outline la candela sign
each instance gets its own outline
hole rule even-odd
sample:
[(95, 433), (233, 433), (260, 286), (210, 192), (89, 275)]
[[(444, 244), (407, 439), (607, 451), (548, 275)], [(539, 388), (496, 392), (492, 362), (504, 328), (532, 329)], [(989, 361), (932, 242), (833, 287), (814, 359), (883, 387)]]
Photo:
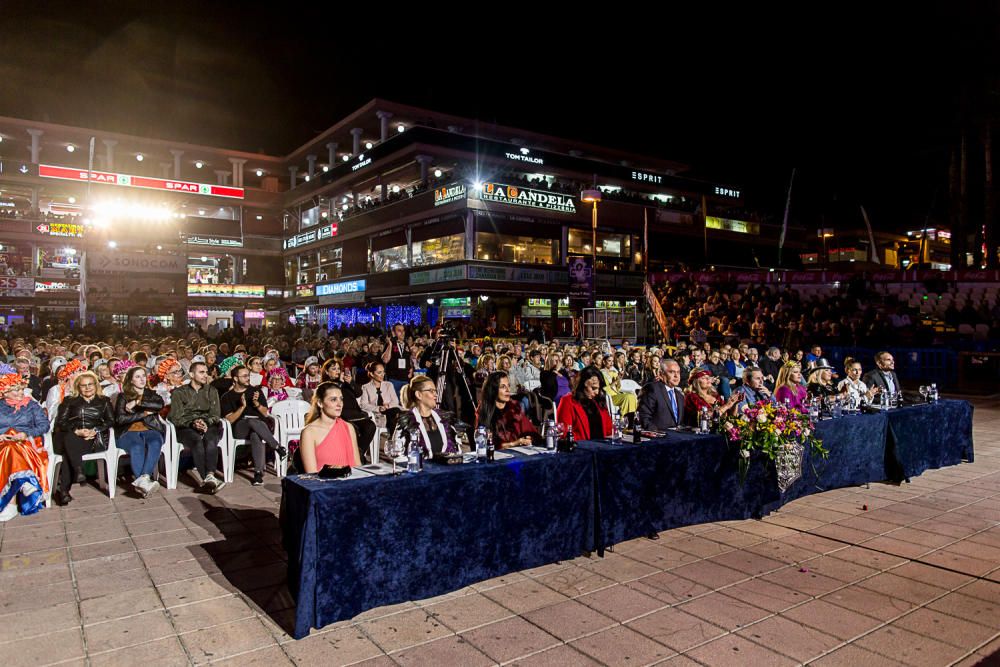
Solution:
[(172, 180), (106, 172), (91, 171), (48, 165), (38, 165), (38, 177), (88, 182), (138, 188), (177, 192), (240, 199), (244, 198), (244, 188)]

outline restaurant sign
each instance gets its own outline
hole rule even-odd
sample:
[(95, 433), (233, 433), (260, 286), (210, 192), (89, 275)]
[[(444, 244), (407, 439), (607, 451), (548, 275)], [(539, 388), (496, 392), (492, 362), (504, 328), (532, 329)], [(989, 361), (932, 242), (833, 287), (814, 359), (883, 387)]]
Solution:
[(434, 189), (434, 207), (440, 206), (457, 201), (465, 199), (467, 195), (466, 184), (453, 184)]
[(487, 182), (482, 185), (482, 189), (478, 194), (481, 200), (494, 202), (503, 204), (520, 206), (565, 213), (576, 213), (576, 206), (572, 196), (499, 183)]

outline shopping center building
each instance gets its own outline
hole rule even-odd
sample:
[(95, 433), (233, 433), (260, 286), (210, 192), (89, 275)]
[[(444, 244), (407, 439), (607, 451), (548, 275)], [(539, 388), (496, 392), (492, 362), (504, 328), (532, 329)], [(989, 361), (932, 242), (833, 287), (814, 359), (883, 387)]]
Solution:
[(134, 324), (152, 319), (168, 326), (188, 321), (203, 327), (258, 326), (294, 319), (338, 324), (377, 319), (387, 322), (476, 318), (507, 328), (544, 323), (566, 333), (570, 324), (568, 259), (580, 255), (595, 263), (592, 298), (601, 305), (627, 305), (641, 299), (645, 272), (683, 263), (695, 266), (709, 260), (737, 266), (753, 266), (752, 249), (774, 248), (779, 229), (742, 215), (743, 193), (738, 185), (687, 178), (687, 165), (375, 99), (286, 156), (270, 156), (0, 117), (0, 322), (77, 320), (84, 287), (88, 320)]

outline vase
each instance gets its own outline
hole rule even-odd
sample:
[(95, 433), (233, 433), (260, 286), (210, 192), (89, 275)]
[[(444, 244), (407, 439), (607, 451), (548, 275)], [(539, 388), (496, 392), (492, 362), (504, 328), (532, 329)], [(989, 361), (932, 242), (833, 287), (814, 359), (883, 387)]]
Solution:
[(802, 476), (802, 469), (804, 450), (803, 444), (793, 441), (783, 443), (775, 459), (775, 464), (777, 475), (777, 483), (779, 490), (783, 493)]

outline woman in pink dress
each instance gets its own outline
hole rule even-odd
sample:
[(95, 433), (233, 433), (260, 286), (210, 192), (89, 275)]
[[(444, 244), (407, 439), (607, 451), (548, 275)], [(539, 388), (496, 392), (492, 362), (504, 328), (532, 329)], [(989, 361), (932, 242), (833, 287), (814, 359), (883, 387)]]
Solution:
[(774, 395), (777, 402), (786, 404), (791, 408), (803, 412), (807, 410), (807, 389), (802, 384), (802, 374), (801, 365), (796, 361), (787, 361), (780, 370), (775, 385)]
[(361, 459), (354, 427), (341, 417), (344, 401), (342, 390), (331, 382), (324, 382), (318, 386), (313, 396), (310, 409), (306, 419), (306, 425), (301, 434), (300, 453), (305, 473), (316, 473), (326, 465), (339, 466), (361, 466)]

